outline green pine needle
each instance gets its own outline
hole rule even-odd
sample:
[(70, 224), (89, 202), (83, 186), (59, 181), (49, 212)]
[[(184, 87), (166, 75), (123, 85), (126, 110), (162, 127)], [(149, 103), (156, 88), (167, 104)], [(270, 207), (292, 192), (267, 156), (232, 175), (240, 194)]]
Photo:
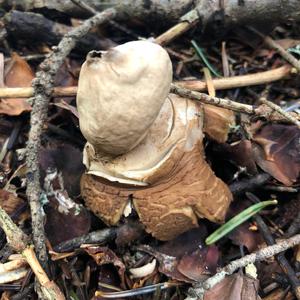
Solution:
[(206, 245), (210, 245), (214, 243), (220, 239), (240, 225), (267, 206), (271, 205), (275, 205), (278, 203), (277, 200), (270, 200), (268, 201), (264, 201), (253, 205), (249, 207), (231, 219), (214, 232), (210, 235), (207, 237), (205, 241)]
[(209, 62), (206, 57), (202, 49), (198, 45), (195, 40), (192, 40), (191, 43), (195, 50), (195, 51), (199, 58), (200, 58), (210, 71), (213, 74), (217, 77), (222, 77), (214, 68)]

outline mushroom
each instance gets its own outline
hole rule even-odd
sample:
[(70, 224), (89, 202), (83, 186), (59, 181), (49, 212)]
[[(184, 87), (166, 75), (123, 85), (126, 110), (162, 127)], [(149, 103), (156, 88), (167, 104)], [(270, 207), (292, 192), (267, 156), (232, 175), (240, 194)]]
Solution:
[(103, 54), (91, 52), (83, 66), (80, 74), (77, 101), (81, 129), (87, 141), (84, 151), (84, 163), (87, 169), (81, 180), (81, 192), (87, 206), (108, 225), (114, 225), (118, 223), (127, 205), (131, 201), (147, 231), (159, 240), (168, 240), (198, 225), (198, 218), (206, 218), (214, 222), (223, 222), (232, 197), (227, 185), (217, 178), (205, 160), (202, 142), (203, 138), (203, 107), (198, 103), (168, 93), (172, 78), (171, 59), (162, 47), (153, 43), (142, 41), (136, 41), (121, 45)]

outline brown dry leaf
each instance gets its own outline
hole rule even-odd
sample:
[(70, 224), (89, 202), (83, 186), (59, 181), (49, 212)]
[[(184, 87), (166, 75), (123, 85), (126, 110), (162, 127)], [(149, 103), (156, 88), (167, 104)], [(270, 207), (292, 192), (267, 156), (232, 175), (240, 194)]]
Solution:
[(300, 131), (296, 126), (276, 124), (272, 124), (262, 127), (253, 137), (253, 149), (256, 162), (263, 170), (271, 175), (276, 179), (286, 185), (290, 186), (297, 181), (300, 173)]
[[(31, 87), (31, 82), (34, 78), (34, 74), (32, 70), (26, 61), (20, 57), (17, 53), (13, 53), (11, 59), (6, 68), (5, 73), (5, 85), (8, 87)], [(9, 99), (0, 99), (0, 113), (13, 116), (19, 115), (23, 112), (30, 111), (31, 107), (24, 98), (13, 98)]]
[(235, 125), (235, 116), (233, 111), (207, 104), (208, 105), (204, 105), (204, 132), (212, 139), (220, 143), (225, 143), (227, 140), (230, 127)]
[[(228, 138), (228, 134), (231, 126), (235, 125), (235, 116), (233, 111), (207, 104), (208, 105), (204, 105), (204, 132), (208, 134), (209, 137), (216, 141), (220, 143), (225, 143)], [(208, 93), (211, 97), (215, 97), (216, 93), (211, 74), (208, 68), (203, 68), (204, 75), (206, 84), (207, 85)]]
[(40, 154), (41, 175), (41, 179), (44, 189), (43, 197), (48, 201), (44, 208), (47, 217), (46, 219), (45, 230), (49, 239), (53, 246), (65, 241), (88, 233), (90, 228), (90, 214), (84, 206), (75, 202), (71, 197), (76, 197), (79, 193), (79, 182), (83, 169), (80, 151), (68, 145), (62, 145), (48, 149), (43, 149)]
[[(46, 219), (45, 230), (48, 238), (52, 245), (54, 246), (64, 241), (87, 234), (90, 229), (90, 214), (83, 205), (77, 203), (70, 198), (67, 192), (64, 188), (62, 175), (55, 169), (48, 172), (44, 182), (44, 195), (49, 202), (43, 207), (46, 214)], [(64, 230), (60, 229), (64, 228)]]
[(163, 253), (177, 258), (179, 259), (188, 253), (192, 253), (194, 251), (199, 247), (203, 248), (204, 244), (203, 241), (207, 235), (207, 231), (203, 224), (199, 223), (199, 227), (195, 228), (183, 233), (174, 239), (164, 243), (160, 246), (158, 250)]
[(217, 246), (206, 247), (200, 248), (189, 254), (185, 254), (180, 260), (177, 267), (178, 271), (187, 277), (193, 280), (198, 281), (202, 281), (206, 279), (208, 275), (215, 273), (217, 266), (219, 258), (219, 252)]
[(64, 187), (67, 191), (70, 197), (76, 197), (80, 195), (80, 178), (84, 171), (84, 166), (82, 162), (82, 152), (78, 149), (71, 145), (67, 144), (58, 144), (41, 150), (39, 161), (41, 166), (41, 175), (42, 183), (46, 174), (47, 168), (56, 168), (62, 175), (64, 183)]
[(218, 153), (220, 153), (221, 154), (223, 159), (230, 161), (232, 163), (237, 166), (244, 167), (246, 168), (247, 173), (252, 174), (252, 175), (257, 174), (257, 169), (256, 165), (252, 148), (252, 144), (251, 141), (245, 139), (238, 142), (230, 145), (225, 143), (221, 145), (219, 145)]
[(131, 222), (129, 221), (128, 223), (123, 225), (118, 228), (117, 232), (117, 236), (115, 240), (116, 245), (119, 247), (127, 245), (143, 236), (144, 230), (144, 229), (143, 225), (139, 222)]
[(258, 289), (258, 281), (245, 275), (238, 273), (232, 275), (227, 277), (219, 283), (210, 290), (206, 292), (204, 296), (204, 300), (259, 300), (261, 299), (257, 293)]
[(11, 292), (9, 291), (4, 291), (1, 296), (1, 300), (10, 300), (11, 298)]
[[(219, 259), (219, 253), (218, 249), (214, 246), (206, 247), (203, 242), (207, 235), (207, 231), (204, 225), (200, 224), (198, 228), (195, 228), (184, 233), (180, 235), (176, 238), (162, 245), (159, 249), (163, 253), (176, 258), (176, 270), (180, 272), (183, 275), (191, 280), (202, 280), (206, 278), (208, 274), (214, 273)], [(163, 271), (163, 267), (161, 264), (160, 267)]]
[(300, 40), (299, 40), (288, 38), (284, 39), (282, 39), (276, 40), (277, 45), (278, 44), (285, 49), (292, 48), (300, 44)]
[(55, 76), (54, 83), (55, 86), (62, 86), (66, 87), (67, 86), (76, 86), (78, 82), (77, 77), (78, 79), (80, 69), (80, 65), (76, 60), (72, 60), (68, 58), (67, 58), (59, 69)]
[(0, 189), (0, 206), (10, 215), (11, 215), (18, 209), (22, 206), (23, 206), (25, 202), (21, 198), (17, 197), (14, 193), (6, 191), (7, 190)]
[(139, 249), (155, 257), (159, 263), (159, 271), (167, 276), (180, 281), (187, 282), (193, 282), (196, 280), (202, 280), (207, 278), (207, 276), (215, 272), (219, 258), (219, 251), (215, 246), (207, 247), (204, 245), (203, 241), (206, 235), (206, 231), (205, 227), (200, 225), (200, 227), (191, 230), (180, 235), (175, 239), (170, 241), (159, 247), (159, 251), (148, 246), (141, 246)]
[(177, 268), (178, 264), (178, 260), (176, 257), (165, 254), (158, 251), (154, 249), (149, 246), (143, 245), (145, 246), (139, 246), (138, 249), (151, 255), (155, 257), (159, 263), (159, 266), (158, 271), (171, 278), (182, 282), (192, 283), (195, 281), (191, 279), (190, 279), (179, 272)]
[(251, 223), (247, 222), (237, 227), (235, 230), (230, 233), (228, 237), (231, 239), (234, 244), (244, 246), (247, 248), (250, 253), (256, 250), (257, 250), (258, 246), (262, 243), (262, 239), (259, 233), (257, 232), (251, 231), (249, 228)]
[(120, 279), (122, 283), (121, 287), (125, 288), (125, 269), (126, 269), (124, 264), (118, 256), (111, 250), (107, 247), (93, 246), (88, 246), (83, 249), (95, 260), (95, 262), (100, 266), (110, 264), (112, 264), (117, 268)]
[(79, 118), (78, 112), (76, 107), (72, 105), (71, 105), (62, 99), (58, 102), (53, 104), (56, 106), (69, 111), (77, 118)]

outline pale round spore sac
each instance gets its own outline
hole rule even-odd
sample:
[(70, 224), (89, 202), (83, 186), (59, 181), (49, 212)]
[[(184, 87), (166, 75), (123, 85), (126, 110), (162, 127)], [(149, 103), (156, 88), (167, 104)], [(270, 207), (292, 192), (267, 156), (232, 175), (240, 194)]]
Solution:
[(161, 108), (169, 92), (172, 79), (172, 64), (166, 51), (159, 45), (146, 41), (136, 41), (123, 44), (103, 53), (94, 51), (89, 53), (86, 61), (82, 66), (78, 83), (77, 104), (79, 114), (80, 128), (84, 136), (99, 155), (115, 156), (126, 153), (135, 147), (145, 136), (158, 115)]

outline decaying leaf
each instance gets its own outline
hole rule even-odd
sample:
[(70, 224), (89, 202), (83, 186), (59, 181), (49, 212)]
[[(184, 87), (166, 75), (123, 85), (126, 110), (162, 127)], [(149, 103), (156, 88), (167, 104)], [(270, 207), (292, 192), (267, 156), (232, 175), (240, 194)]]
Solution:
[[(47, 174), (44, 180), (44, 191), (43, 196), (48, 200), (44, 206), (44, 210), (46, 214), (46, 219), (45, 230), (48, 238), (53, 245), (56, 245), (62, 242), (88, 233), (90, 228), (90, 215), (83, 205), (77, 203), (72, 199), (69, 196), (63, 185), (63, 178), (61, 173), (57, 172), (57, 169), (48, 170)], [(64, 231), (60, 229), (64, 227)]]
[(192, 253), (194, 251), (199, 248), (203, 248), (204, 244), (205, 237), (207, 236), (207, 230), (203, 224), (199, 224), (199, 227), (190, 230), (185, 232), (178, 236), (174, 239), (166, 242), (161, 245), (158, 250), (163, 253), (175, 257), (179, 259), (188, 253)]
[(123, 262), (121, 260), (112, 250), (107, 247), (93, 246), (86, 246), (88, 247), (84, 247), (84, 249), (95, 261), (99, 266), (110, 264), (112, 264), (117, 268), (120, 278), (122, 285), (122, 287), (125, 287), (125, 266)]
[(187, 282), (201, 281), (207, 278), (207, 277), (215, 272), (219, 259), (219, 250), (214, 246), (206, 247), (203, 242), (204, 239), (207, 234), (204, 226), (200, 226), (200, 228), (195, 228), (178, 236), (176, 239), (166, 242), (156, 250), (148, 246), (138, 247), (143, 251), (152, 255), (159, 261), (159, 271), (167, 276), (180, 281)]
[(233, 231), (230, 233), (228, 237), (232, 240), (234, 244), (241, 246), (245, 246), (248, 250), (251, 253), (257, 249), (260, 243), (262, 243), (262, 239), (259, 233), (253, 231), (249, 229), (250, 225), (250, 223), (249, 222), (245, 222), (239, 226)]
[(227, 160), (228, 160), (238, 167), (244, 167), (246, 168), (246, 172), (253, 175), (257, 173), (257, 169), (256, 165), (252, 148), (252, 144), (250, 140), (242, 139), (244, 140), (242, 140), (231, 145), (227, 144), (223, 144), (219, 146), (221, 150), (217, 152), (222, 153), (222, 157)]
[(11, 215), (17, 211), (19, 209), (25, 204), (24, 200), (23, 200), (13, 193), (2, 189), (0, 189), (0, 206), (10, 215)]
[(64, 183), (64, 187), (67, 191), (70, 197), (78, 197), (80, 194), (80, 178), (84, 170), (84, 166), (82, 162), (82, 152), (78, 149), (71, 145), (67, 144), (59, 144), (57, 145), (53, 145), (50, 147), (42, 149), (39, 158), (40, 163), (41, 167), (41, 184), (43, 185), (44, 178), (46, 174), (47, 169), (52, 169), (56, 168), (62, 175)]
[[(25, 60), (20, 57), (17, 53), (13, 53), (11, 59), (6, 68), (5, 73), (5, 85), (8, 87), (31, 87), (31, 82), (34, 78), (34, 74), (31, 68)], [(25, 98), (12, 98), (8, 99), (0, 99), (0, 113), (6, 114), (12, 116), (19, 115), (23, 112), (30, 111), (31, 107), (28, 103)]]
[(46, 215), (46, 220), (45, 229), (48, 238), (54, 246), (62, 242), (88, 233), (90, 228), (90, 215), (84, 206), (74, 201), (69, 195), (68, 190), (73, 196), (78, 194), (76, 184), (79, 184), (80, 171), (82, 167), (80, 160), (81, 156), (79, 151), (67, 145), (62, 146), (50, 149), (45, 149), (41, 152), (40, 159), (43, 187), (44, 208)]
[(229, 132), (231, 127), (235, 125), (235, 116), (233, 111), (226, 109), (206, 104), (208, 105), (204, 105), (204, 132), (212, 139), (220, 143), (224, 143), (227, 141)]
[(253, 149), (256, 162), (263, 170), (271, 175), (276, 179), (286, 185), (289, 186), (296, 182), (299, 177), (300, 171), (300, 131), (296, 126), (276, 124), (271, 124), (263, 127), (253, 136), (254, 146), (253, 144)]
[(117, 238), (116, 236), (115, 242), (118, 247), (122, 246), (127, 245), (143, 236), (145, 234), (143, 225), (139, 222), (127, 222), (129, 223), (125, 224), (118, 228), (117, 233)]
[(261, 299), (258, 294), (258, 281), (245, 275), (237, 273), (227, 277), (204, 294), (204, 300), (259, 300)]
[(212, 245), (212, 246), (200, 248), (191, 253), (185, 254), (180, 260), (177, 267), (178, 271), (187, 277), (193, 280), (198, 281), (202, 281), (206, 279), (208, 275), (215, 273), (219, 258), (219, 252), (216, 246)]
[(165, 254), (154, 249), (149, 246), (139, 246), (138, 249), (147, 253), (155, 257), (159, 263), (159, 269), (158, 267), (159, 272), (160, 272), (171, 278), (182, 282), (192, 283), (195, 281), (191, 279), (190, 279), (184, 275), (177, 269), (178, 265), (178, 260), (176, 257)]

